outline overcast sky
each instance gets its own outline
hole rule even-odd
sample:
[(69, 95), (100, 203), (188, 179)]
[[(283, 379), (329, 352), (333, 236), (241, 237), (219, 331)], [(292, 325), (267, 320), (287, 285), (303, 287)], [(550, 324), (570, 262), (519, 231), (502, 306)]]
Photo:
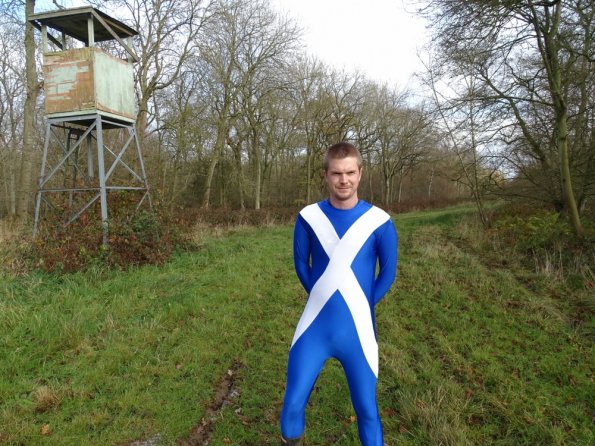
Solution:
[(413, 73), (422, 69), (417, 54), (421, 50), (427, 39), (424, 22), (413, 14), (415, 8), (410, 1), (402, 0), (269, 0), (274, 7), (294, 18), (304, 29), (304, 39), (308, 50), (330, 65), (348, 70), (360, 70), (372, 79), (397, 85), (402, 88), (407, 86), (414, 87), (414, 82), (411, 78)]
[[(358, 70), (371, 79), (401, 88), (409, 87), (415, 90), (416, 84), (412, 77), (413, 73), (422, 69), (417, 55), (427, 40), (424, 22), (413, 13), (415, 9), (411, 0), (269, 0), (272, 7), (294, 19), (304, 29), (304, 41), (307, 50), (329, 65), (341, 69), (352, 71)], [(83, 0), (64, 0), (60, 2), (67, 7), (80, 6), (88, 4)], [(42, 9), (51, 9), (55, 7), (50, 0), (40, 0), (37, 5)]]

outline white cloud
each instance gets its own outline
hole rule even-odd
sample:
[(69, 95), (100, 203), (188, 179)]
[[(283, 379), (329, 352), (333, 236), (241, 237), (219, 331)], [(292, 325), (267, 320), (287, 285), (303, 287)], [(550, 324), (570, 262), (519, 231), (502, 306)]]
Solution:
[(401, 88), (407, 85), (413, 73), (423, 68), (416, 54), (421, 50), (427, 39), (424, 22), (412, 13), (413, 8), (398, 0), (270, 0), (272, 5), (292, 17), (304, 28), (306, 45), (311, 52), (327, 63), (335, 67), (361, 71), (371, 78), (380, 82), (397, 83)]

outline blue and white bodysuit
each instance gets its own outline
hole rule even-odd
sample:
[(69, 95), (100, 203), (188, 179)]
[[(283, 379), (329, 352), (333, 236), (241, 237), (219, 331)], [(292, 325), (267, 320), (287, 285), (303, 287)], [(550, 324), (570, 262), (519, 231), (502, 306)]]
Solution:
[(383, 446), (383, 434), (376, 401), (376, 387), (378, 372), (378, 347), (376, 342), (374, 308), (389, 289), (396, 275), (397, 255), (397, 234), (389, 214), (361, 199), (354, 208), (347, 210), (335, 209), (327, 200), (305, 207), (297, 218), (294, 234), (294, 262), (298, 277), (309, 296), (306, 306), (297, 327), (289, 354), (286, 391), (281, 416), (281, 429), (284, 439), (300, 438), (305, 428), (305, 408), (316, 380), (326, 360), (333, 357), (340, 361), (346, 374), (352, 401), (357, 417), (359, 435), (363, 446)]

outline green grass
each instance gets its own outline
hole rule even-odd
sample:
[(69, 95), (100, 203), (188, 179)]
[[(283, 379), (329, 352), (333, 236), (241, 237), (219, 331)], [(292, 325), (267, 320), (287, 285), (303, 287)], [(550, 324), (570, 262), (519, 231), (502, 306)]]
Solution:
[[(178, 254), (166, 266), (137, 268), (126, 272), (100, 271), (59, 276), (38, 273), (25, 277), (0, 277), (0, 443), (36, 445), (117, 445), (159, 437), (162, 445), (171, 445), (189, 436), (211, 403), (218, 383), (235, 366), (233, 394), (211, 422), (213, 431), (210, 445), (272, 445), (278, 442), (278, 417), (283, 395), (287, 354), (293, 332), (306, 300), (292, 269), (290, 227), (239, 230), (223, 237), (207, 239), (199, 252)], [(523, 272), (487, 266), (476, 250), (456, 242), (457, 221), (473, 218), (468, 208), (462, 208), (403, 215), (396, 218), (400, 241), (398, 282), (377, 309), (380, 355), (379, 401), (387, 442), (391, 445), (587, 445), (592, 441), (595, 404), (592, 317), (577, 321), (573, 301), (588, 302), (588, 290), (570, 290)], [(319, 379), (306, 415), (308, 445), (357, 445), (357, 429), (345, 379), (339, 364), (330, 360)]]

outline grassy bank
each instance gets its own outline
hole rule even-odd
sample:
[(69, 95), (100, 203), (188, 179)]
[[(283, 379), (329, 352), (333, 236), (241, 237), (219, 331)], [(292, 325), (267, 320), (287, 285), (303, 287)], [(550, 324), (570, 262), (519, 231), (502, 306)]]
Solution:
[[(65, 275), (34, 274), (27, 277), (2, 277), (0, 287), (0, 444), (120, 445), (149, 440), (154, 444), (170, 445), (182, 440), (197, 444), (209, 438), (209, 445), (273, 445), (278, 441), (277, 421), (283, 393), (287, 350), (306, 298), (292, 270), (290, 227), (248, 229), (206, 240), (199, 252), (176, 255), (167, 265), (107, 273), (103, 271)], [(593, 325), (588, 290), (567, 290), (564, 285), (488, 264), (477, 251), (455, 237), (460, 219), (471, 219), (467, 208), (402, 215), (396, 218), (400, 239), (399, 282), (377, 309), (380, 357), (379, 403), (389, 445), (539, 445), (587, 445), (593, 437), (594, 392)], [(357, 445), (357, 432), (345, 379), (337, 362), (330, 361), (323, 372), (312, 395), (307, 422), (307, 440), (310, 445)]]

